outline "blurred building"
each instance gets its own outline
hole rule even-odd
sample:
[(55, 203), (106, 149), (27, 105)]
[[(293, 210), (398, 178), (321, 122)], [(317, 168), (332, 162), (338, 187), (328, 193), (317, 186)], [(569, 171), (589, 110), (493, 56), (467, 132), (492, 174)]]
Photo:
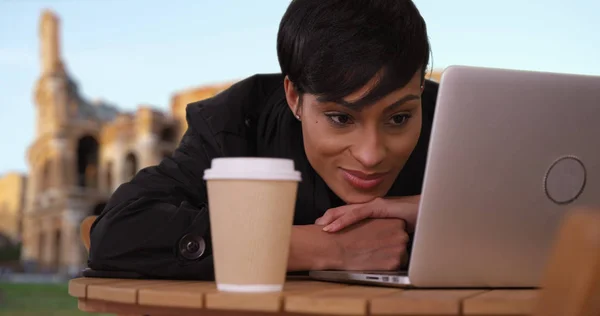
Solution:
[(171, 114), (177, 125), (177, 138), (181, 139), (187, 128), (186, 114), (185, 109), (188, 104), (196, 101), (206, 99), (211, 97), (230, 86), (233, 82), (210, 86), (205, 86), (183, 90), (173, 95), (170, 107)]
[(8, 173), (0, 178), (0, 248), (10, 245), (15, 245), (19, 243), (21, 239), (22, 229), (21, 219), (24, 200), (24, 196), (26, 181), (26, 176), (18, 173)]
[(442, 73), (442, 71), (438, 70), (434, 70), (430, 72), (426, 75), (426, 78), (437, 82), (441, 82), (440, 81)]
[(44, 11), (39, 26), (41, 73), (34, 89), (34, 99), (36, 106), (36, 128), (35, 139), (28, 149), (27, 156), (29, 167), (28, 184), (26, 188), (23, 213), (22, 250), (22, 260), (29, 270), (75, 274), (84, 266), (87, 255), (80, 240), (79, 224), (86, 216), (97, 215), (102, 211), (109, 196), (121, 183), (129, 181), (139, 169), (159, 163), (163, 157), (172, 153), (186, 129), (185, 116), (185, 105), (190, 102), (210, 97), (229, 86), (202, 87), (174, 94), (169, 112), (162, 112), (149, 106), (141, 105), (132, 113), (120, 112), (116, 107), (101, 101), (87, 101), (79, 94), (77, 84), (70, 78), (61, 55), (59, 18), (50, 11)]

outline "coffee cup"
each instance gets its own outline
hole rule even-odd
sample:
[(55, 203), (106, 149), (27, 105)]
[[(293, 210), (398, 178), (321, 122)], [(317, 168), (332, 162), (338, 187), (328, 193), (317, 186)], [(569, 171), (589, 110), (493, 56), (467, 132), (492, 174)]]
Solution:
[(277, 158), (261, 158), (234, 157), (230, 158), (217, 158), (212, 160), (210, 169), (205, 170), (204, 177), (207, 183), (208, 199), (215, 277), (218, 291), (230, 292), (277, 292), (282, 290), (286, 276), (290, 242), (298, 185), (301, 180), (300, 172), (296, 171), (292, 160)]

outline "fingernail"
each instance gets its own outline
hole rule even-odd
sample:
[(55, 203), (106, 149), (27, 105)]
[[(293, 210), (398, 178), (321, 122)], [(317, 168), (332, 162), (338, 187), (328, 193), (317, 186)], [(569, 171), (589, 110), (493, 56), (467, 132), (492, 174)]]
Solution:
[(318, 218), (315, 222), (316, 225), (321, 225), (323, 224), (323, 220), (321, 216), (320, 218)]
[(336, 231), (334, 230), (338, 229), (338, 227), (339, 225), (335, 223), (332, 223), (325, 226), (323, 230), (327, 232)]

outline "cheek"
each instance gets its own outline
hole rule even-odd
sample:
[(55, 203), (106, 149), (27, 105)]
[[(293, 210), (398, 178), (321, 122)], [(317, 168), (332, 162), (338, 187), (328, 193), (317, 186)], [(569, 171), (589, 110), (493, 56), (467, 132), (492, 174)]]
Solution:
[(344, 151), (345, 147), (341, 137), (332, 130), (325, 118), (308, 117), (308, 114), (302, 124), (305, 151), (310, 160), (322, 160), (335, 157)]

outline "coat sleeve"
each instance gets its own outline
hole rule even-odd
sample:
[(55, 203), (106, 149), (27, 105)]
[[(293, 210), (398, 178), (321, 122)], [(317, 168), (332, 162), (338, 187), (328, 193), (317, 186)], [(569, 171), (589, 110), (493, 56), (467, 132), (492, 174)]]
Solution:
[(88, 267), (93, 270), (104, 271), (132, 272), (148, 277), (179, 279), (196, 279), (205, 280), (214, 278), (206, 188), (202, 177), (204, 170), (210, 166), (211, 159), (223, 154), (221, 146), (206, 123), (198, 107), (191, 103), (187, 109), (188, 128), (179, 145), (171, 157), (164, 159), (159, 165), (148, 167), (139, 171), (132, 180), (119, 186), (108, 201), (105, 209), (92, 226), (90, 251), (88, 259)]

